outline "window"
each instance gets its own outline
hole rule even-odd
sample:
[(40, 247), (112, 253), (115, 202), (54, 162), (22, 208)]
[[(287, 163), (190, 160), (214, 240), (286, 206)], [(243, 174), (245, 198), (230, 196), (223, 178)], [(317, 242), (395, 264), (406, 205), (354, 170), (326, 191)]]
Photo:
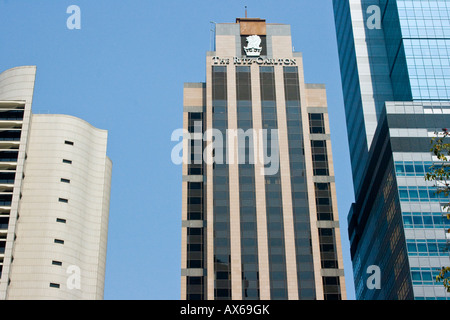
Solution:
[(66, 219), (56, 218), (56, 222), (61, 223), (66, 223)]
[(74, 143), (74, 142), (67, 140), (65, 140), (65, 144), (70, 145), (72, 145), (73, 147)]
[(188, 115), (188, 131), (191, 133), (203, 133), (203, 113), (197, 112), (190, 112)]
[(64, 240), (58, 239), (54, 239), (54, 243), (60, 244), (64, 244)]
[(6, 239), (0, 239), (3, 241), (0, 241), (0, 254), (4, 254), (5, 253), (6, 245)]
[(412, 267), (411, 270), (411, 276), (413, 281), (413, 285), (442, 285), (435, 281), (436, 277), (439, 273), (440, 272), (440, 268), (420, 268)]
[(70, 180), (69, 179), (61, 178), (61, 182), (66, 183), (70, 183)]
[(335, 241), (334, 230), (330, 228), (319, 228), (319, 238), (321, 258), (321, 262), (322, 268), (338, 268), (338, 264), (335, 245)]
[(68, 199), (63, 198), (59, 198), (59, 202), (66, 203), (68, 203)]
[(448, 256), (448, 253), (446, 249), (446, 239), (415, 239), (409, 240), (408, 238), (407, 242), (408, 256)]
[(327, 300), (341, 300), (340, 287), (340, 282), (339, 277), (322, 277), (323, 286), (324, 290), (324, 299)]
[(448, 201), (448, 197), (445, 197), (444, 193), (437, 194), (437, 187), (415, 186), (399, 186), (399, 192), (400, 200), (403, 201), (417, 202), (422, 201), (430, 202)]
[(72, 164), (72, 161), (71, 160), (63, 159), (62, 162), (66, 164)]
[(187, 250), (187, 268), (204, 268), (203, 253), (204, 248), (203, 241), (204, 241), (203, 236), (203, 228), (187, 228), (188, 245)]
[(52, 263), (52, 265), (61, 266), (62, 266), (62, 262), (60, 261), (53, 260)]
[(328, 159), (327, 154), (327, 147), (326, 140), (312, 140), (311, 145), (313, 165), (313, 172), (315, 176), (325, 176), (329, 175)]
[(432, 162), (419, 162), (407, 161), (401, 162), (403, 161), (396, 161), (395, 164), (396, 175), (399, 176), (423, 176), (428, 172), (429, 172), (433, 164)]
[(60, 284), (54, 283), (50, 283), (49, 287), (50, 286), (52, 288), (60, 288)]
[(311, 134), (324, 134), (325, 132), (324, 117), (322, 113), (311, 113), (309, 114), (308, 115), (309, 119), (310, 131)]
[(190, 300), (203, 300), (204, 298), (204, 292), (203, 287), (205, 282), (204, 277), (192, 277), (188, 276), (187, 278), (186, 276), (187, 290), (187, 299)]
[(0, 217), (0, 229), (8, 229), (9, 223), (9, 217)]
[(315, 187), (316, 205), (318, 220), (333, 220), (333, 214), (331, 194), (330, 183), (315, 183), (314, 185)]

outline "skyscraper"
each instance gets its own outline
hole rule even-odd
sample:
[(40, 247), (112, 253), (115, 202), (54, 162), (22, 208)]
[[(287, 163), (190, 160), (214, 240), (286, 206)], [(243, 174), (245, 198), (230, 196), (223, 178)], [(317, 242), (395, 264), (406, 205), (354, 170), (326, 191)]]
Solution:
[(36, 68), (32, 66), (9, 69), (0, 74), (0, 260), (0, 299), (103, 299), (111, 174), (111, 162), (106, 155), (107, 132), (93, 127), (83, 120), (67, 115), (31, 114)]
[(349, 212), (348, 221), (356, 294), (357, 299), (446, 299), (450, 297), (441, 284), (434, 280), (441, 267), (450, 265), (449, 255), (445, 249), (448, 239), (445, 231), (449, 226), (442, 205), (450, 200), (436, 195), (436, 184), (424, 180), (425, 173), (431, 165), (439, 162), (430, 152), (432, 136), (450, 124), (450, 2), (441, 0), (418, 0), (414, 1), (396, 0), (333, 0), (343, 89), (355, 194), (355, 202)]
[(259, 18), (238, 18), (235, 23), (220, 23), (215, 26), (215, 49), (206, 54), (206, 83), (185, 83), (183, 118), (184, 133), (183, 174), (181, 299), (345, 299), (346, 295), (340, 236), (325, 87), (320, 84), (306, 84), (304, 80), (302, 54), (293, 52), (290, 25), (268, 23)]

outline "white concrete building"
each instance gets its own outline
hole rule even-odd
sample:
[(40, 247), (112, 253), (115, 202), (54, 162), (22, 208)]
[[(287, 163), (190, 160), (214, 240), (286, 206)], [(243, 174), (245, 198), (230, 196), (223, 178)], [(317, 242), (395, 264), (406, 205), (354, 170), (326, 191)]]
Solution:
[(95, 128), (83, 120), (67, 115), (32, 114), (31, 109), (36, 69), (33, 65), (10, 69), (0, 74), (0, 299), (103, 299), (112, 163), (106, 155), (107, 143), (107, 131)]

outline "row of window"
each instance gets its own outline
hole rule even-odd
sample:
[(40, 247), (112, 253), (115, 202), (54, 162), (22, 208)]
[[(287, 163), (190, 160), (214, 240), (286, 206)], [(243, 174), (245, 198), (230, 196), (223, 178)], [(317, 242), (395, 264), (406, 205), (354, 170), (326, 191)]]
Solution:
[(431, 285), (442, 286), (442, 283), (436, 282), (436, 278), (439, 274), (440, 273), (440, 269), (434, 268), (411, 268), (411, 275), (413, 283), (413, 285)]
[(324, 290), (324, 299), (327, 300), (340, 300), (343, 298), (341, 297), (340, 282), (339, 277), (322, 277), (323, 286)]
[(324, 117), (323, 113), (309, 113), (308, 116), (309, 120), (310, 132), (312, 134), (325, 134), (325, 126)]
[(319, 242), (320, 246), (321, 264), (322, 268), (326, 269), (331, 268), (336, 269), (338, 268), (338, 264), (335, 244), (335, 240), (334, 229), (330, 228), (319, 228)]
[(450, 297), (421, 297), (415, 296), (414, 300), (450, 300)]
[(399, 191), (400, 201), (407, 201), (416, 202), (421, 201), (430, 202), (437, 202), (441, 201), (444, 202), (448, 202), (449, 198), (442, 193), (437, 193), (436, 187), (409, 186), (405, 187), (406, 186), (400, 186)]
[(450, 220), (440, 212), (403, 212), (403, 222), (405, 228), (450, 228)]
[(430, 169), (433, 164), (432, 162), (426, 162), (406, 161), (396, 161), (395, 163), (395, 167), (396, 175), (399, 176), (425, 176), (426, 173), (430, 171)]
[(317, 218), (320, 222), (320, 220), (333, 220), (333, 211), (331, 193), (330, 183), (314, 183), (315, 190), (316, 206), (317, 214)]
[(327, 149), (326, 140), (311, 140), (311, 145), (313, 165), (313, 174), (316, 176), (328, 176), (329, 174), (328, 158), (327, 153)]
[(436, 239), (412, 239), (407, 241), (408, 256), (449, 256), (446, 240)]

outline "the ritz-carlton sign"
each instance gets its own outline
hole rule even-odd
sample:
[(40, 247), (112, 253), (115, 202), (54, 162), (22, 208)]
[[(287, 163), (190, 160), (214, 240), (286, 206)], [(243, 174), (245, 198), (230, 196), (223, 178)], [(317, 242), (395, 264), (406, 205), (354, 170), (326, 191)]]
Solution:
[(246, 38), (247, 42), (247, 46), (244, 46), (244, 50), (246, 54), (247, 58), (241, 58), (237, 57), (229, 58), (223, 58), (216, 56), (212, 57), (213, 64), (218, 65), (229, 65), (232, 59), (234, 65), (250, 65), (255, 63), (259, 65), (296, 65), (296, 59), (288, 58), (281, 59), (271, 58), (264, 58), (260, 57), (262, 50), (261, 43), (261, 39), (258, 35), (253, 35)]
[(218, 65), (229, 65), (232, 61), (234, 65), (250, 65), (255, 63), (259, 65), (296, 65), (296, 59), (288, 58), (281, 59), (271, 58), (264, 58), (260, 57), (256, 58), (241, 58), (237, 57), (229, 58), (223, 58), (216, 56), (212, 57), (213, 64)]

